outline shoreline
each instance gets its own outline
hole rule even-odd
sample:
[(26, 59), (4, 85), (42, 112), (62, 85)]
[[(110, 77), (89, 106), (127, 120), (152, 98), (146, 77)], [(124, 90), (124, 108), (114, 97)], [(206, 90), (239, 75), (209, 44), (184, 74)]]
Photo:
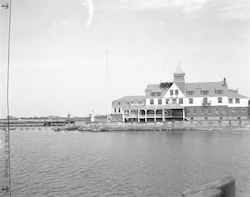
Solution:
[[(148, 123), (132, 122), (128, 123), (114, 122), (108, 122), (110, 123), (102, 122), (79, 122), (75, 125), (67, 126), (72, 129), (63, 129), (68, 127), (66, 126), (45, 126), (38, 124), (28, 125), (22, 124), (24, 125), (13, 124), (15, 125), (10, 125), (10, 130), (14, 130), (18, 128), (21, 130), (39, 128), (40, 131), (43, 128), (52, 128), (50, 129), (58, 128), (62, 130), (67, 130), (90, 131), (175, 131), (179, 130), (190, 131), (209, 131), (232, 130), (250, 130), (250, 120), (243, 120), (241, 121), (182, 121), (160, 122), (153, 123), (147, 122)], [(5, 130), (8, 125), (0, 125), (1, 130)]]
[(194, 131), (207, 131), (228, 130), (249, 130), (250, 132), (250, 125), (249, 121), (240, 121), (242, 122), (236, 121), (239, 123), (238, 124), (230, 122), (229, 124), (225, 124), (222, 122), (214, 121), (212, 122), (208, 121), (204, 122), (198, 121), (184, 121), (186, 122), (178, 121), (174, 121), (176, 122), (156, 123), (91, 123), (80, 125), (79, 129), (77, 130), (82, 131), (173, 131), (177, 130)]

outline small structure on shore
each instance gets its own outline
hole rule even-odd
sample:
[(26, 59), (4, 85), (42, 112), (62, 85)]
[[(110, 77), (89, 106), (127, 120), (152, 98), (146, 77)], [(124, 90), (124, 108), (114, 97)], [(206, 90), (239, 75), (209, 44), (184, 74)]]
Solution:
[(94, 122), (94, 113), (92, 109), (91, 118), (91, 122)]

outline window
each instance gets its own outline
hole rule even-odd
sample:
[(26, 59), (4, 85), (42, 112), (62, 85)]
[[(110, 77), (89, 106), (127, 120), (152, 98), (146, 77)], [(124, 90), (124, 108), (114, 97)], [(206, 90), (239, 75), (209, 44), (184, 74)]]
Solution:
[(201, 108), (201, 114), (204, 114), (204, 108)]
[(233, 103), (233, 99), (231, 98), (229, 98), (229, 104), (232, 104)]
[(209, 93), (209, 91), (207, 90), (203, 91), (201, 91), (201, 94), (204, 95), (208, 95)]
[(155, 96), (155, 92), (153, 92), (152, 91), (151, 96)]
[(203, 102), (206, 103), (207, 103), (207, 98), (203, 98)]
[(246, 111), (245, 107), (244, 109), (243, 107), (241, 110), (242, 113), (245, 113)]
[(129, 103), (131, 102), (127, 102), (127, 105), (131, 104)]
[(175, 90), (175, 95), (178, 95), (178, 90)]
[(114, 113), (116, 113), (116, 108), (114, 108)]
[(224, 119), (221, 117), (219, 117), (220, 122), (222, 120)]
[(166, 104), (170, 103), (169, 102), (169, 99), (166, 99)]
[(161, 105), (162, 103), (162, 99), (158, 99), (158, 104)]
[(208, 117), (204, 117), (205, 120), (208, 120)]
[(189, 98), (189, 104), (193, 104), (193, 98)]
[(223, 107), (223, 109), (222, 113), (225, 114), (226, 114), (226, 107)]
[(215, 90), (215, 93), (218, 94), (223, 94), (223, 90)]
[(154, 103), (154, 99), (150, 99), (150, 105), (153, 105)]
[(173, 95), (173, 90), (170, 90), (170, 95)]
[(190, 117), (190, 120), (193, 120), (193, 117)]
[(236, 113), (236, 109), (234, 108), (232, 108), (232, 113)]
[(222, 97), (218, 97), (218, 103), (222, 103)]
[(161, 96), (161, 92), (157, 92), (157, 96)]
[(179, 100), (179, 104), (183, 104), (183, 99), (181, 97)]
[(190, 108), (187, 108), (186, 110), (188, 115), (190, 112)]
[(238, 120), (242, 119), (240, 118), (242, 117), (238, 117)]
[(121, 105), (121, 102), (118, 102), (118, 105)]
[(211, 114), (211, 108), (208, 108), (208, 114)]
[(220, 108), (216, 107), (216, 114), (219, 114), (219, 109)]
[(198, 113), (197, 112), (196, 108), (194, 108), (194, 114)]
[(121, 111), (119, 107), (118, 109), (118, 113), (122, 112)]
[(194, 93), (194, 91), (186, 91), (186, 94), (189, 95), (193, 95)]
[(240, 99), (238, 98), (237, 97), (235, 102), (237, 103), (240, 103)]
[(176, 99), (172, 99), (172, 103), (175, 104), (176, 104)]

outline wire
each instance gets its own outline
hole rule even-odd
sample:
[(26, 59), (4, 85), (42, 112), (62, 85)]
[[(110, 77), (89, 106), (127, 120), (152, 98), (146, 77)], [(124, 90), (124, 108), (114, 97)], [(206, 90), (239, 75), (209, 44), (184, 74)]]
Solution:
[(8, 158), (9, 166), (8, 164), (9, 170), (9, 193), (11, 197), (11, 181), (10, 164), (10, 124), (9, 107), (9, 74), (10, 68), (9, 70), (10, 60), (10, 38), (11, 32), (10, 34), (11, 26), (11, 0), (10, 0), (9, 5), (9, 27), (8, 44), (8, 58), (7, 75), (7, 114), (8, 130), (8, 145), (9, 151), (8, 149), (8, 154), (9, 160)]

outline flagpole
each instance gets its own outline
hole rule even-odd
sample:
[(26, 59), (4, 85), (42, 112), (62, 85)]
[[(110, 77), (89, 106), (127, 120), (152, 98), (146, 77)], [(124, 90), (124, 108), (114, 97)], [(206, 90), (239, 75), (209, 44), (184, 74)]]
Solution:
[(107, 91), (106, 106), (106, 116), (107, 120), (106, 120), (108, 124), (108, 106), (107, 108), (108, 104), (108, 50), (106, 50), (106, 68), (107, 82)]

